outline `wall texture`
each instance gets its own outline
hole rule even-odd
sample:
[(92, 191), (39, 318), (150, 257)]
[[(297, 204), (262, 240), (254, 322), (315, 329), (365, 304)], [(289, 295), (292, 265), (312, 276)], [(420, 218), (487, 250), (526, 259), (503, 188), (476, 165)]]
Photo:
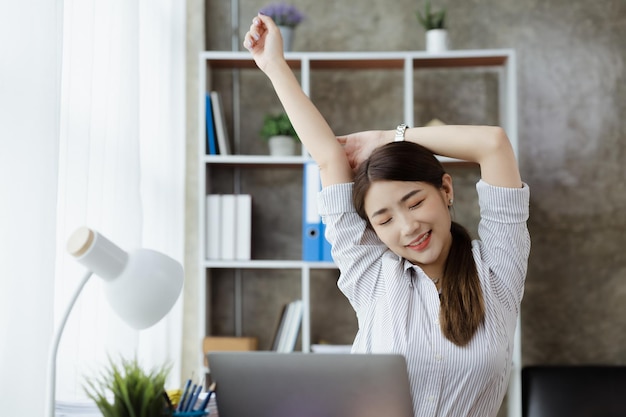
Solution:
[[(626, 205), (626, 173), (622, 165), (626, 160), (626, 65), (626, 2), (622, 0), (573, 1), (569, 0), (436, 0), (434, 6), (445, 5), (452, 49), (514, 48), (518, 55), (519, 153), (522, 176), (531, 187), (531, 217), (529, 223), (533, 243), (522, 313), (523, 364), (588, 363), (626, 363), (626, 214), (620, 209)], [(307, 51), (424, 50), (424, 34), (413, 15), (421, 3), (414, 0), (355, 0), (349, 1), (293, 0), (309, 17), (297, 30), (293, 49)], [(373, 128), (393, 128), (397, 123), (393, 107), (401, 93), (393, 88), (393, 74), (369, 74), (368, 81), (345, 74), (325, 74), (315, 80), (313, 98), (337, 133)], [(498, 123), (493, 98), (498, 86), (494, 77), (483, 73), (449, 74), (435, 71), (420, 75), (415, 120), (422, 124), (436, 116), (449, 123)], [(299, 211), (301, 192), (298, 187), (276, 186), (282, 181), (297, 180), (298, 172), (244, 176), (243, 190), (264, 190), (255, 202), (255, 224), (272, 224), (275, 228), (256, 234), (255, 247), (265, 248), (264, 239), (281, 243), (287, 257), (296, 253), (299, 217), (263, 219), (265, 205), (281, 201), (284, 213)], [(267, 348), (280, 303), (298, 295), (300, 283), (281, 272), (268, 279), (244, 279), (244, 318), (253, 323), (244, 326), (244, 332), (257, 333)], [(323, 272), (314, 287), (313, 337), (348, 344), (355, 333), (355, 321), (350, 309), (333, 288), (336, 277)], [(280, 109), (265, 78), (243, 74), (244, 80), (254, 87), (243, 94), (242, 142), (238, 145), (240, 153), (262, 153), (265, 145), (255, 139), (262, 115), (258, 108)], [(231, 50), (230, 1), (206, 0), (207, 50)], [(228, 313), (212, 320), (212, 331), (226, 333), (233, 332), (228, 293), (233, 279), (215, 277), (212, 295), (215, 308)], [(456, 217), (472, 229), (475, 225), (473, 185), (479, 174), (475, 171), (453, 171), (457, 190), (467, 196)], [(261, 0), (239, 0), (240, 28), (234, 32), (242, 37), (256, 11), (266, 3)], [(230, 86), (227, 74), (213, 74), (213, 88), (228, 90)], [(228, 189), (229, 177), (225, 175), (220, 183)]]

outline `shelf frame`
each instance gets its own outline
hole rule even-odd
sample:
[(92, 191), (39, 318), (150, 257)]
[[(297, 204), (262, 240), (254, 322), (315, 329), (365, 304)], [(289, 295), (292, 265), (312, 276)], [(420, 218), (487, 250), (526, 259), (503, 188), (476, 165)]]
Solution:
[[(405, 92), (403, 103), (403, 115), (405, 123), (414, 127), (413, 95), (414, 91), (413, 73), (422, 69), (466, 68), (495, 68), (498, 74), (499, 123), (505, 130), (518, 157), (518, 139), (516, 54), (514, 49), (488, 49), (484, 50), (452, 50), (434, 54), (423, 51), (345, 52), (287, 52), (284, 57), (291, 68), (300, 71), (302, 89), (310, 96), (310, 71), (331, 70), (366, 70), (371, 69), (403, 71), (403, 87)], [(200, 151), (199, 164), (202, 174), (198, 183), (199, 197), (199, 228), (202, 232), (199, 246), (200, 258), (199, 307), (206, 306), (206, 270), (212, 268), (255, 269), (275, 268), (301, 270), (303, 304), (302, 343), (304, 352), (310, 350), (310, 303), (309, 296), (310, 270), (315, 269), (333, 269), (335, 264), (298, 261), (275, 261), (255, 260), (243, 262), (209, 261), (204, 259), (204, 244), (202, 236), (205, 229), (204, 216), (204, 198), (206, 187), (206, 166), (213, 164), (241, 167), (261, 167), (274, 166), (299, 167), (309, 160), (307, 152), (303, 148), (301, 156), (289, 157), (273, 157), (253, 155), (235, 155), (231, 156), (205, 155), (206, 149), (204, 115), (204, 98), (208, 68), (233, 70), (256, 69), (256, 65), (248, 52), (216, 51), (207, 51), (199, 53), (199, 91), (198, 98)], [(519, 320), (514, 337), (515, 343), (508, 396), (508, 417), (521, 417), (521, 328)], [(199, 316), (199, 334), (204, 335), (206, 327), (206, 311)], [(447, 158), (439, 158), (444, 164), (466, 164), (466, 162)]]

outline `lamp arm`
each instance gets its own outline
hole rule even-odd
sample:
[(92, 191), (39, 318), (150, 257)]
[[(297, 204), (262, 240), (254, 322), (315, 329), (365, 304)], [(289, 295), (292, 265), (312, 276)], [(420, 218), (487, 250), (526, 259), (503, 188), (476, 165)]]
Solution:
[(87, 271), (75, 291), (66, 309), (58, 326), (55, 331), (49, 351), (47, 374), (46, 407), (46, 412), (45, 416), (50, 417), (55, 417), (56, 377), (56, 365), (57, 353), (61, 336), (70, 313), (75, 303), (83, 288), (93, 273), (92, 271)]

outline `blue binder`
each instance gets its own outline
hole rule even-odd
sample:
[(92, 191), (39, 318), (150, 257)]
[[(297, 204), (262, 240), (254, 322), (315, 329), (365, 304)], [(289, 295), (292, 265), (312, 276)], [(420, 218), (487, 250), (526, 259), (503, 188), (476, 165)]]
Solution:
[(314, 162), (307, 162), (304, 164), (303, 181), (303, 211), (302, 222), (303, 226), (302, 231), (302, 259), (306, 261), (320, 261), (322, 258), (322, 240), (324, 240), (322, 233), (322, 224), (317, 207), (317, 195), (321, 187), (318, 165)]
[(205, 115), (206, 120), (207, 140), (207, 154), (212, 155), (217, 155), (216, 135), (213, 115), (211, 98), (209, 94), (210, 93), (206, 93), (205, 103), (206, 117)]

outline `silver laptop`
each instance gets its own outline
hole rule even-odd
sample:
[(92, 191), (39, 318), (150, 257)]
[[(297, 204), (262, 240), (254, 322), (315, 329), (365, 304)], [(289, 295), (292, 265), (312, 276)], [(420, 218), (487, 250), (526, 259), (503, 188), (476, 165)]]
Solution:
[(216, 382), (216, 398), (219, 417), (413, 417), (413, 411), (405, 358), (401, 355), (387, 354), (337, 354), (257, 352), (212, 352), (207, 354), (212, 382)]

